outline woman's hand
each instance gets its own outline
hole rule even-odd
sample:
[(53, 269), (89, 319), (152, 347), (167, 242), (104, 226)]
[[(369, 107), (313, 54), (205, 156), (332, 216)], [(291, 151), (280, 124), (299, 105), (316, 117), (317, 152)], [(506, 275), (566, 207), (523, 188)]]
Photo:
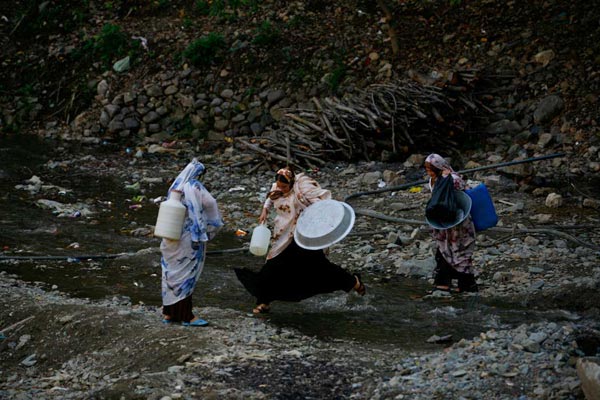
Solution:
[(265, 208), (263, 208), (261, 213), (259, 217), (259, 223), (261, 224), (265, 223), (266, 220), (268, 215), (268, 210)]

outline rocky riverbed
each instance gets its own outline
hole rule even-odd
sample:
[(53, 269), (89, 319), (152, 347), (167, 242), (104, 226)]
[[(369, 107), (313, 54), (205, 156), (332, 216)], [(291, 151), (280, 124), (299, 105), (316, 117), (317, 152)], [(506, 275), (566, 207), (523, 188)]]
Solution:
[[(133, 304), (125, 296), (96, 300), (71, 297), (40, 282), (26, 282), (6, 272), (0, 272), (0, 323), (1, 397), (20, 399), (57, 398), (146, 398), (150, 399), (203, 398), (301, 398), (410, 399), (453, 398), (576, 399), (584, 397), (576, 362), (598, 354), (600, 343), (600, 313), (597, 295), (600, 284), (598, 216), (594, 195), (586, 195), (589, 182), (581, 181), (567, 185), (570, 170), (590, 161), (566, 157), (529, 164), (529, 168), (490, 170), (466, 176), (474, 182), (485, 182), (492, 193), (500, 220), (498, 228), (479, 233), (476, 262), (480, 269), (480, 293), (467, 297), (427, 296), (425, 291), (413, 298), (413, 302), (433, 302), (438, 313), (455, 313), (457, 325), (461, 319), (457, 301), (494, 304), (506, 308), (527, 308), (548, 316), (545, 320), (515, 324), (482, 322), (480, 334), (467, 337), (429, 336), (429, 347), (412, 349), (390, 344), (306, 334), (297, 329), (227, 307), (198, 307), (199, 312), (212, 323), (205, 330), (161, 325), (159, 304)], [(246, 156), (233, 148), (211, 155), (183, 143), (166, 153), (123, 152), (71, 154), (68, 148), (61, 149), (37, 171), (39, 184), (23, 178), (4, 199), (24, 198), (33, 206), (43, 199), (57, 201), (65, 210), (76, 203), (82, 219), (91, 224), (100, 212), (100, 202), (73, 194), (62, 201), (57, 186), (70, 191), (63, 177), (92, 173), (115, 178), (134, 197), (163, 190), (189, 158), (197, 155), (208, 167), (206, 183), (219, 202), (229, 231), (250, 229), (256, 222), (258, 209), (272, 179), (272, 171), (266, 168), (249, 173), (239, 164)], [(369, 286), (408, 279), (422, 280), (425, 287), (434, 265), (428, 227), (420, 221), (429, 194), (422, 184), (410, 189), (356, 197), (350, 201), (358, 215), (352, 235), (330, 249), (330, 258), (346, 268), (361, 272), (367, 284), (366, 301), (376, 308), (377, 297), (369, 292)], [(324, 169), (308, 171), (340, 200), (352, 194), (380, 189), (423, 178), (422, 155), (415, 155), (403, 164), (364, 163), (331, 165)], [(151, 235), (152, 221), (134, 217), (128, 228), (121, 235)], [(493, 162), (489, 153), (466, 154), (468, 168)], [(28, 246), (16, 244), (4, 249), (3, 256), (28, 253)], [(153, 199), (139, 197), (139, 205), (151, 208)], [(369, 313), (369, 307), (357, 308), (357, 313)], [(431, 325), (436, 325), (436, 312), (431, 312)], [(286, 312), (275, 305), (273, 313)]]

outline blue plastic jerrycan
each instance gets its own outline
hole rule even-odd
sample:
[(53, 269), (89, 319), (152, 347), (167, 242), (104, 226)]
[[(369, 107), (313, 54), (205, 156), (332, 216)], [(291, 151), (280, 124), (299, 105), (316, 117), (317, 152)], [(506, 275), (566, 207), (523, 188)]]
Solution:
[(465, 190), (465, 191), (472, 199), (471, 215), (476, 231), (481, 231), (497, 225), (498, 217), (492, 199), (485, 185), (481, 184), (473, 188)]

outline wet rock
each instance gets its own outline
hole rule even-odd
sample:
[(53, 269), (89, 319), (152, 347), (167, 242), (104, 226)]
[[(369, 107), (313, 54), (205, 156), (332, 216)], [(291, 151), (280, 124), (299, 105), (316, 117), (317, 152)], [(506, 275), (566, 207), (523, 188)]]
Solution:
[(553, 50), (545, 50), (538, 53), (534, 56), (534, 61), (540, 64), (545, 67), (546, 66), (555, 58), (555, 54)]
[[(442, 336), (434, 335), (427, 339), (428, 344), (429, 343), (446, 343), (451, 342), (452, 339), (452, 335), (444, 335)], [(465, 373), (461, 375), (455, 375), (457, 376), (461, 376), (466, 374), (466, 370)]]
[(396, 274), (404, 276), (417, 277), (426, 277), (431, 276), (436, 264), (434, 258), (429, 258), (424, 260), (397, 260), (393, 263), (396, 267)]
[(101, 96), (102, 97), (106, 97), (107, 92), (108, 94), (109, 86), (106, 80), (102, 80), (98, 83), (97, 88), (97, 94)]
[(550, 208), (558, 208), (562, 206), (563, 204), (563, 197), (559, 194), (555, 193), (551, 193), (546, 197), (545, 204), (546, 206)]
[(490, 134), (495, 135), (510, 134), (518, 132), (521, 128), (519, 124), (515, 121), (504, 119), (491, 124), (487, 127), (486, 131)]
[(543, 99), (538, 105), (534, 112), (533, 116), (536, 123), (543, 123), (547, 122), (553, 118), (563, 109), (564, 103), (560, 96), (555, 95), (551, 95)]
[(576, 369), (577, 367), (577, 374), (581, 382), (581, 386), (587, 400), (600, 400), (600, 358), (594, 357), (596, 358), (582, 358), (578, 359)]
[(153, 84), (145, 88), (146, 92), (146, 94), (150, 97), (161, 97), (163, 93), (161, 88), (160, 86), (156, 84)]
[(275, 104), (281, 100), (285, 97), (285, 93), (283, 90), (279, 89), (277, 90), (272, 90), (268, 92), (267, 97), (266, 99), (269, 106), (271, 106)]
[(36, 355), (35, 353), (28, 356), (24, 359), (20, 363), (26, 367), (30, 367), (34, 366), (37, 362), (37, 353)]
[(363, 174), (360, 181), (367, 185), (372, 185), (377, 183), (382, 177), (382, 173), (379, 171), (373, 171), (375, 172), (370, 172)]

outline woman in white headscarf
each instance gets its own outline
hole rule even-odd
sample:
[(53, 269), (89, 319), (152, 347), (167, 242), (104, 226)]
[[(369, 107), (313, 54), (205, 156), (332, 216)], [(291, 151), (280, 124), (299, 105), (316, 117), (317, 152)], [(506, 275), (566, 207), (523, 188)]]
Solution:
[(192, 311), (192, 294), (204, 266), (206, 250), (206, 242), (212, 239), (223, 225), (222, 219), (216, 201), (199, 179), (205, 172), (205, 166), (194, 158), (177, 177), (169, 189), (167, 197), (175, 190), (182, 192), (182, 202), (187, 209), (183, 230), (180, 240), (162, 239), (160, 247), (162, 255), (161, 261), (162, 273), (163, 323), (181, 322), (184, 326), (204, 326), (209, 323), (194, 315)]
[[(455, 291), (460, 292), (478, 292), (476, 281), (477, 270), (473, 267), (473, 253), (475, 245), (475, 230), (470, 214), (463, 222), (449, 229), (433, 229), (432, 234), (437, 246), (436, 258), (436, 268), (434, 272), (434, 290), (451, 291), (452, 279), (457, 279), (458, 287)], [(429, 178), (429, 186), (432, 192), (438, 178), (452, 176), (455, 190), (466, 190), (466, 185), (462, 178), (455, 172), (447, 161), (439, 155), (434, 153), (429, 155), (426, 159), (424, 165)]]
[(318, 201), (331, 199), (331, 192), (321, 188), (318, 182), (303, 173), (296, 175), (289, 167), (277, 170), (276, 178), (264, 204), (259, 219), (259, 223), (265, 223), (270, 209), (274, 208), (276, 212), (270, 250), (267, 256), (267, 261), (258, 273), (247, 269), (235, 269), (238, 278), (249, 292), (256, 297), (256, 306), (253, 310), (254, 314), (270, 312), (270, 303), (276, 300), (297, 302), (315, 295), (342, 290), (347, 292), (354, 290), (361, 296), (365, 294), (366, 289), (359, 275), (354, 275), (328, 260), (323, 250), (307, 250), (297, 245), (294, 240), (294, 233), (299, 215), (305, 208)]

